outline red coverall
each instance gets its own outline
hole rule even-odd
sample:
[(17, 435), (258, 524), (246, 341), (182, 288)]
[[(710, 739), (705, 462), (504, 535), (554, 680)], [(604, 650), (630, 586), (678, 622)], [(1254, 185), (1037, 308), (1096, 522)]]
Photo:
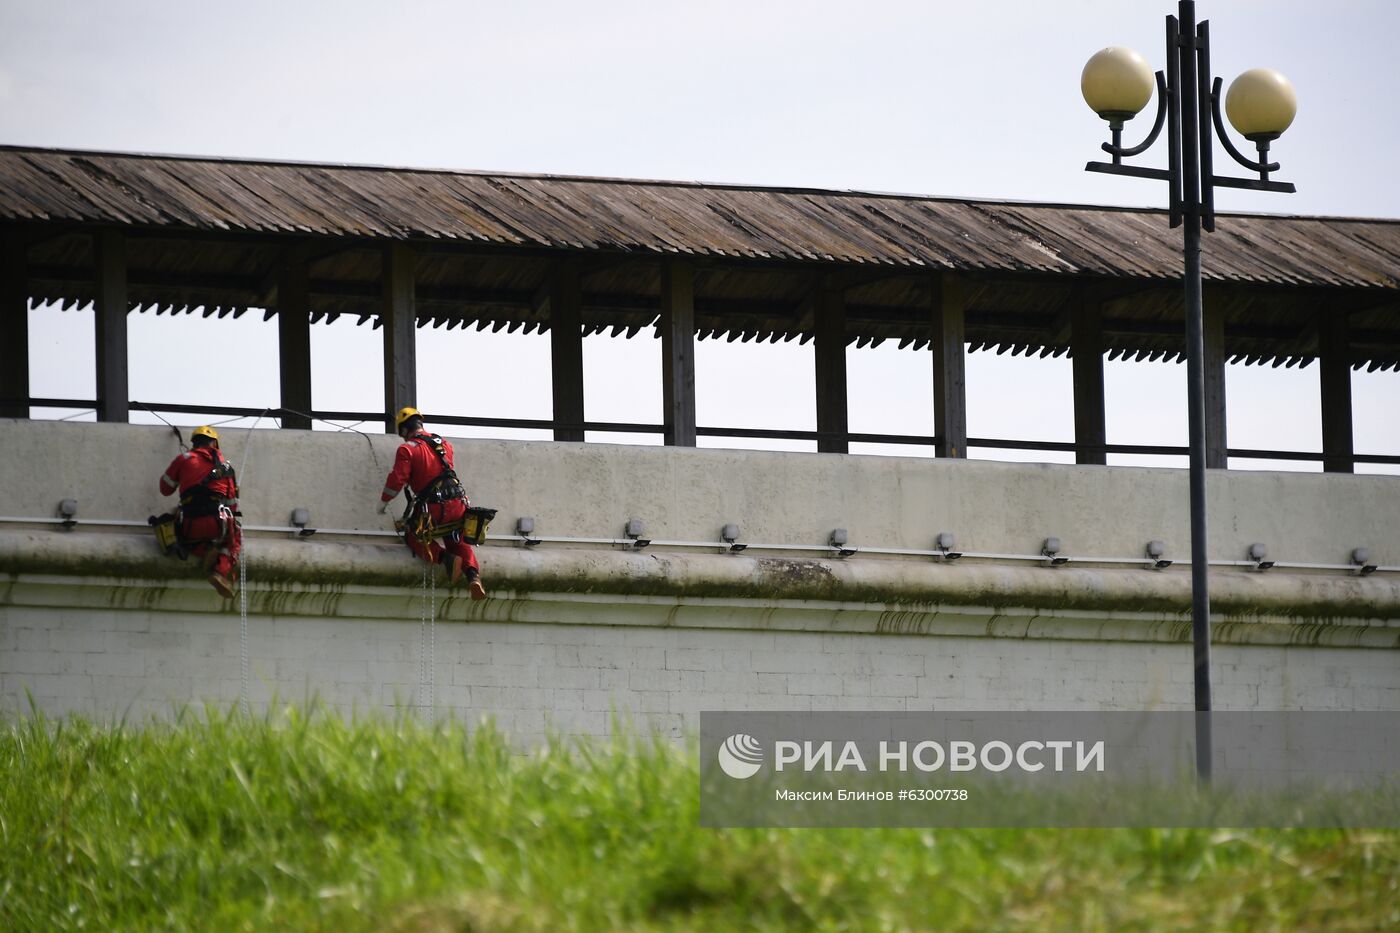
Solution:
[[(226, 536), (222, 541), (218, 515), (187, 516), (182, 509), (179, 533), (182, 540), (191, 546), (191, 552), (205, 562), (212, 557), (212, 570), (230, 580), (241, 549), (241, 530), (236, 519), (228, 518)], [(170, 495), (178, 490), (182, 499), (191, 488), (199, 485), (208, 476), (222, 456), (214, 446), (204, 446), (182, 453), (173, 460), (159, 481), (161, 495)], [(210, 491), (231, 501), (230, 510), (237, 511), (237, 487), (234, 477), (226, 477), (207, 484)]]
[[(442, 467), (425, 434), (419, 434), (400, 445), (397, 450), (394, 465), (387, 478), (381, 497), (384, 502), (392, 501), (406, 484), (418, 497), (442, 472)], [(432, 541), (427, 550), (411, 535), (405, 535), (409, 547), (415, 555), (432, 563), (441, 563), (444, 552), (457, 555), (462, 559), (464, 571), (471, 577), (480, 571), (473, 548), (461, 540), (460, 535), (454, 533), (446, 537)], [(439, 503), (426, 504), (435, 525), (460, 519), (469, 505), (465, 498)], [(451, 443), (443, 439), (443, 444), (448, 465), (455, 470), (454, 452)]]

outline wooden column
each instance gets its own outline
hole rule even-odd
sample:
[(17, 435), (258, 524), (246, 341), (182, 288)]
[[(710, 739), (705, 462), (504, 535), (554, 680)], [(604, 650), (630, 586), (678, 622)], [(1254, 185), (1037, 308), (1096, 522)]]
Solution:
[(396, 413), (404, 406), (417, 406), (416, 360), (415, 255), (407, 245), (396, 243), (383, 248), (381, 320), (383, 324), (384, 392), (387, 431), (393, 434)]
[(663, 262), (661, 280), (661, 330), (663, 366), (664, 443), (669, 446), (696, 447), (695, 353), (693, 265), (682, 260), (671, 259)]
[(1072, 299), (1075, 303), (1071, 310), (1070, 335), (1070, 353), (1072, 357), (1076, 463), (1106, 465), (1106, 425), (1104, 379), (1102, 309), (1098, 298), (1080, 288)]
[(28, 419), (29, 415), (28, 305), (26, 245), (17, 233), (5, 232), (0, 238), (0, 418)]
[[(278, 277), (278, 323), (281, 406), (284, 410), (281, 424), (284, 429), (310, 429), (313, 424), (309, 414), (312, 410), (309, 289), (307, 264), (301, 251), (293, 249), (282, 256)], [(386, 364), (390, 357), (386, 351)]]
[(129, 420), (128, 341), (127, 323), (128, 301), (126, 247), (124, 235), (117, 230), (103, 230), (94, 235), (96, 283), (95, 316), (97, 417), (99, 421), (125, 423)]
[(585, 439), (582, 424), (585, 418), (581, 310), (582, 303), (580, 269), (577, 259), (565, 259), (556, 263), (550, 274), (549, 291), (549, 305), (553, 401), (554, 437), (556, 441), (581, 442)]
[(1207, 469), (1228, 469), (1225, 330), (1222, 301), (1212, 288), (1206, 287), (1203, 294), (1203, 352), (1206, 465)]
[(935, 431), (939, 438), (935, 451), (938, 457), (966, 458), (967, 436), (965, 358), (965, 323), (966, 301), (965, 284), (961, 278), (951, 273), (943, 273), (932, 282), (931, 348), (934, 354), (933, 363)]
[(1345, 313), (1328, 307), (1322, 311), (1318, 321), (1322, 433), (1324, 472), (1354, 473), (1353, 420), (1351, 400), (1351, 364), (1348, 322)]
[(818, 452), (848, 453), (849, 444), (844, 436), (848, 431), (846, 356), (847, 338), (844, 296), (834, 275), (823, 276), (818, 284), (814, 302), (816, 410), (817, 430), (840, 436), (818, 439)]

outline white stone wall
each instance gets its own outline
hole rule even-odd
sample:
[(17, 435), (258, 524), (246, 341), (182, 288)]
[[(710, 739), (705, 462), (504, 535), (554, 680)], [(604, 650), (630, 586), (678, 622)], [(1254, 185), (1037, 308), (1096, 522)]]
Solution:
[[(434, 683), (437, 709), (471, 719), (488, 714), (526, 742), (552, 727), (566, 733), (605, 734), (614, 711), (675, 736), (695, 727), (700, 709), (1190, 709), (1192, 694), (1185, 471), (465, 440), (457, 448), (476, 500), (503, 510), (481, 557), (493, 598), (481, 604), (440, 593)], [(169, 428), (0, 421), (0, 707), (23, 710), (28, 692), (44, 711), (142, 718), (182, 703), (234, 704), (240, 696), (240, 620), (187, 565), (158, 557), (143, 519), (167, 506), (154, 483), (176, 448)], [(1220, 564), (1211, 570), (1216, 707), (1223, 709), (1400, 710), (1400, 477), (1210, 472), (1211, 557), (1237, 561), (1250, 541), (1266, 542), (1280, 565), (1266, 574)], [(227, 451), (244, 469), (252, 703), (319, 698), (346, 711), (415, 704), (419, 690), (419, 571), (374, 509), (394, 440), (296, 431), (229, 432)], [(844, 561), (819, 548), (834, 527), (847, 527), (857, 547), (927, 549), (939, 531), (953, 531), (968, 556), (954, 563), (866, 550)], [(739, 521), (751, 550), (739, 555), (684, 545), (714, 540), (725, 521)], [(1073, 563), (1056, 570), (1025, 559), (1049, 534), (1061, 537)], [(537, 517), (537, 533), (557, 539), (527, 550), (507, 537), (517, 514)], [(608, 546), (630, 515), (645, 519), (651, 548)], [(1163, 538), (1177, 564), (1161, 574), (1141, 564), (1143, 543)], [(79, 525), (69, 532), (52, 525), (52, 507), (65, 496), (79, 497)], [(309, 506), (316, 537), (294, 540), (284, 527), (292, 506)], [(1381, 569), (1364, 579), (1344, 566), (1354, 546), (1370, 546)]]
[[(566, 734), (605, 735), (614, 713), (674, 736), (698, 728), (698, 712), (705, 709), (834, 710), (991, 710), (1190, 709), (1192, 699), (1190, 646), (1172, 643), (930, 635), (879, 635), (558, 623), (524, 622), (437, 622), (434, 689), (437, 712), (475, 720), (487, 714), (522, 742), (536, 742), (550, 726)], [(27, 706), (26, 689), (47, 713), (81, 712), (98, 718), (168, 716), (177, 704), (210, 701), (225, 708), (240, 698), (240, 623), (238, 615), (136, 610), (98, 612), (42, 606), (0, 607), (0, 694), (8, 711)], [(420, 621), (263, 615), (249, 618), (250, 702), (262, 709), (273, 696), (298, 703), (314, 696), (347, 712), (417, 704)], [(1218, 709), (1400, 710), (1400, 667), (1392, 650), (1220, 644), (1214, 652), (1215, 698)]]
[[(642, 518), (650, 539), (717, 542), (723, 523), (739, 523), (743, 542), (773, 545), (824, 545), (833, 528), (847, 528), (852, 546), (930, 549), (938, 532), (953, 532), (961, 551), (1037, 555), (1045, 536), (1060, 536), (1066, 556), (1140, 559), (1147, 540), (1162, 540), (1180, 567), (1190, 559), (1187, 470), (544, 442), (453, 439), (459, 468), (475, 503), (501, 510), (493, 529), (498, 536), (510, 533), (518, 516), (532, 516), (541, 536), (618, 537), (628, 517)], [(1265, 542), (1276, 561), (1345, 564), (1354, 547), (1369, 547), (1377, 564), (1400, 567), (1400, 476), (1212, 471), (1207, 476), (1211, 560), (1242, 560), (1250, 543)], [(144, 521), (171, 506), (157, 491), (157, 478), (180, 449), (169, 427), (0, 420), (0, 517), (50, 517), (61, 498), (78, 498), (80, 520)], [(390, 520), (375, 510), (398, 439), (379, 434), (371, 443), (350, 433), (285, 430), (227, 430), (223, 450), (240, 469), (246, 525), (286, 527), (293, 507), (309, 507), (312, 525), (320, 528), (387, 531)]]

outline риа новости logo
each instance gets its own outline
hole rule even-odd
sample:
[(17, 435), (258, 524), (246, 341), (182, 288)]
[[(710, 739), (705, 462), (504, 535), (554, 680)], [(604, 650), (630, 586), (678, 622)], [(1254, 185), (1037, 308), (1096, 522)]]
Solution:
[(763, 759), (762, 749), (758, 741), (749, 734), (739, 733), (730, 736), (719, 748), (718, 759), (721, 768), (730, 778), (743, 779), (751, 777), (760, 769)]

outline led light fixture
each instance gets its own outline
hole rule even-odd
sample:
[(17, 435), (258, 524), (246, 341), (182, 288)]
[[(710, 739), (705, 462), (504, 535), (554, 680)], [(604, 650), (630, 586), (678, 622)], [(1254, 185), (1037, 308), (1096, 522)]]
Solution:
[(1057, 537), (1052, 536), (1045, 539), (1043, 543), (1041, 553), (1046, 559), (1048, 566), (1060, 566), (1068, 562), (1069, 558), (1064, 556), (1060, 556), (1061, 546), (1061, 540)]
[(737, 553), (742, 551), (747, 548), (748, 544), (737, 543), (737, 539), (740, 534), (740, 526), (736, 523), (727, 523), (722, 527), (720, 536), (723, 542), (728, 546), (728, 550), (733, 553)]
[(937, 536), (935, 542), (936, 549), (941, 552), (941, 559), (945, 561), (953, 561), (963, 557), (962, 552), (954, 550), (955, 546), (955, 537), (953, 533), (949, 532), (940, 532)]
[(632, 547), (640, 549), (650, 545), (651, 539), (643, 537), (645, 530), (644, 524), (640, 518), (631, 517), (626, 522), (624, 528), (624, 535), (631, 540)]
[(1257, 542), (1250, 545), (1247, 554), (1247, 558), (1255, 564), (1256, 571), (1264, 571), (1270, 569), (1275, 565), (1275, 561), (1266, 559), (1268, 554), (1268, 550), (1267, 545), (1261, 542)]
[(1379, 566), (1373, 562), (1370, 548), (1358, 547), (1353, 550), (1351, 556), (1351, 563), (1355, 566), (1357, 575), (1368, 576), (1376, 571)]
[(522, 540), (524, 546), (528, 548), (533, 547), (541, 543), (540, 539), (533, 537), (535, 526), (535, 520), (533, 516), (521, 516), (517, 518), (516, 527), (516, 533)]
[(304, 538), (309, 537), (315, 534), (317, 529), (313, 528), (308, 528), (310, 514), (308, 508), (304, 507), (295, 507), (292, 511), (289, 520), (292, 527), (298, 529), (296, 536)]

